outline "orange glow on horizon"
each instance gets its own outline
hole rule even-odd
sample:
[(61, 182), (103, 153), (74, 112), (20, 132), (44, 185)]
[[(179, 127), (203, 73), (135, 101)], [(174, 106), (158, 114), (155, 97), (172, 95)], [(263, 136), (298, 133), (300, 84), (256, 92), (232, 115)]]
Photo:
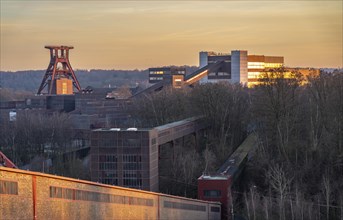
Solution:
[(342, 67), (342, 1), (305, 1), (295, 2), (291, 1), (265, 2), (236, 1), (172, 2), (133, 2), (109, 1), (105, 2), (89, 1), (81, 3), (75, 1), (67, 2), (43, 1), (1, 1), (1, 43), (0, 70), (45, 69), (49, 58), (43, 46), (51, 44), (64, 45), (73, 45), (75, 48), (69, 58), (74, 69), (146, 69), (150, 67), (176, 65), (198, 65), (198, 55), (200, 51), (221, 51), (228, 54), (231, 50), (238, 50), (245, 49), (250, 54), (280, 55), (285, 57), (285, 65), (297, 67)]

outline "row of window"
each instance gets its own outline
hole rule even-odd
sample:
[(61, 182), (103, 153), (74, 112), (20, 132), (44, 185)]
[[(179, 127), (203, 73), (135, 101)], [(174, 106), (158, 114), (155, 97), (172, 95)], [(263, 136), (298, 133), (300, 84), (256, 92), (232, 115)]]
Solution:
[(180, 74), (185, 75), (186, 71), (184, 70), (174, 70), (170, 71), (149, 71), (149, 74), (152, 75), (160, 75), (165, 74), (165, 75), (169, 74), (167, 75), (174, 74)]
[(135, 142), (129, 142), (128, 139), (121, 140), (111, 139), (103, 139), (99, 141), (99, 146), (104, 147), (122, 146), (140, 146), (142, 141), (138, 140)]
[(248, 62), (248, 69), (258, 69), (271, 68), (275, 68), (282, 67), (283, 65), (283, 63), (273, 63), (257, 62)]
[(123, 173), (123, 182), (124, 186), (134, 187), (136, 188), (140, 188), (142, 185), (142, 177), (141, 173), (140, 173), (136, 171), (128, 170), (124, 170)]
[[(117, 195), (95, 192), (66, 188), (50, 186), (50, 198), (60, 198), (70, 200), (75, 200), (90, 201), (110, 203), (127, 204), (133, 205), (148, 206), (153, 206), (153, 200), (135, 197)], [(185, 203), (166, 201), (164, 201), (164, 207), (169, 208), (189, 210), (200, 211), (206, 211), (206, 206)], [(0, 180), (0, 194), (9, 194), (18, 195), (18, 182)], [(142, 184), (142, 179), (124, 179), (124, 185), (141, 186)], [(102, 180), (108, 184), (117, 185), (119, 180), (115, 179), (106, 179)], [(211, 212), (220, 212), (220, 208), (211, 206)]]
[(263, 62), (248, 62), (248, 68), (251, 69), (264, 69), (265, 67), (265, 63)]
[[(99, 162), (102, 163), (117, 163), (118, 161), (118, 156), (113, 154), (110, 154), (106, 155), (99, 155)], [(123, 163), (129, 162), (127, 163), (136, 162), (140, 162), (142, 161), (142, 157), (140, 155), (130, 154), (124, 154), (123, 156), (122, 154)]]
[(70, 200), (74, 200), (91, 201), (109, 203), (128, 204), (132, 205), (149, 206), (153, 206), (153, 200), (151, 199), (147, 199), (135, 197), (125, 196), (116, 195), (89, 191), (73, 189), (65, 188), (50, 186), (50, 197), (53, 198), (61, 198)]
[(126, 162), (141, 162), (141, 156), (137, 155), (123, 155), (123, 160), (124, 164)]
[(123, 169), (126, 170), (141, 170), (142, 168), (142, 167), (141, 163), (126, 163), (123, 165)]
[(99, 155), (99, 162), (117, 162), (117, 155)]
[(0, 194), (5, 194), (18, 195), (18, 184), (17, 182), (9, 181), (0, 180)]
[(164, 206), (165, 208), (182, 209), (187, 210), (202, 211), (206, 212), (206, 206), (192, 204), (176, 202), (166, 201), (164, 201)]
[(175, 74), (181, 74), (185, 75), (186, 72), (183, 70), (179, 70), (172, 73)]
[(93, 146), (106, 147), (114, 148), (112, 147), (135, 147), (148, 146), (149, 144), (149, 140), (147, 139), (105, 139), (99, 140), (99, 141), (94, 139), (94, 140), (91, 141), (91, 145)]
[(149, 77), (149, 80), (152, 80), (150, 81), (155, 80), (163, 80), (163, 77)]
[(265, 63), (265, 68), (278, 68), (283, 66), (283, 63)]
[(230, 76), (231, 74), (227, 72), (211, 72), (207, 75), (210, 76)]
[(142, 179), (138, 179), (132, 178), (134, 179), (123, 179), (123, 182), (124, 186), (128, 187), (141, 188), (142, 184)]
[(148, 73), (153, 74), (164, 74), (164, 71), (151, 71)]
[(116, 170), (117, 168), (117, 164), (115, 163), (99, 163), (99, 169), (102, 170)]
[(123, 171), (123, 177), (126, 178), (135, 178), (139, 177), (139, 178), (141, 177), (141, 173), (137, 173), (136, 171), (125, 171), (127, 170)]

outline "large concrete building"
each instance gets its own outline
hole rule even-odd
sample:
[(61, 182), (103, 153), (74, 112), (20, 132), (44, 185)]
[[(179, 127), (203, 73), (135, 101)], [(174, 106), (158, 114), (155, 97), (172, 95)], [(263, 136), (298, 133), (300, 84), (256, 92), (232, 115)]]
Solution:
[(224, 63), (218, 71), (214, 72), (210, 72), (199, 81), (201, 83), (207, 83), (209, 82), (214, 83), (222, 81), (226, 81), (232, 83), (241, 83), (248, 86), (252, 85), (257, 82), (258, 77), (261, 73), (269, 68), (276, 68), (284, 66), (284, 58), (279, 56), (250, 55), (248, 55), (248, 51), (244, 50), (234, 50), (230, 53), (200, 52), (199, 57), (199, 68), (202, 68), (209, 64), (213, 64), (219, 61), (224, 61)]
[(92, 131), (91, 138), (91, 147), (90, 151), (91, 159), (91, 180), (94, 181), (108, 184), (159, 192), (159, 161), (160, 147), (164, 144), (172, 142), (177, 139), (190, 134), (194, 134), (199, 130), (203, 129), (205, 126), (201, 118), (195, 117), (152, 128), (146, 129), (129, 128), (123, 129), (118, 128), (96, 129)]

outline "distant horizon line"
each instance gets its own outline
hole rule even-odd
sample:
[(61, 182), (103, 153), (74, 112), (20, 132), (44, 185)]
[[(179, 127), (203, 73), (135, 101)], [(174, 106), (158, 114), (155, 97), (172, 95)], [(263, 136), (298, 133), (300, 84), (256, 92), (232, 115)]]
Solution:
[[(149, 69), (150, 68), (159, 68), (176, 66), (177, 67), (182, 67), (186, 66), (191, 67), (195, 67), (199, 68), (199, 66), (191, 65), (169, 65), (165, 66), (158, 66), (150, 67), (143, 69), (134, 68), (132, 69), (108, 69), (94, 68), (90, 69), (76, 68), (72, 70), (77, 71), (85, 71), (89, 72), (93, 70), (97, 70), (114, 71), (145, 71)], [(285, 66), (283, 67), (290, 68), (295, 68), (314, 69), (343, 69), (343, 67), (308, 67), (310, 66), (305, 67), (299, 66), (295, 67), (289, 66)], [(23, 69), (21, 70), (0, 70), (0, 72), (14, 72), (33, 71), (46, 71), (46, 69)]]

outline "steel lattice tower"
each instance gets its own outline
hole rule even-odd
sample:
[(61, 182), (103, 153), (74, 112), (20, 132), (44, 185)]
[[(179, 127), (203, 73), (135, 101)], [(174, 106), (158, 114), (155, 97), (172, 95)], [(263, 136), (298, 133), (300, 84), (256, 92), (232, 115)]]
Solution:
[[(72, 46), (45, 46), (45, 48), (50, 50), (50, 62), (37, 93), (38, 94), (42, 94), (43, 89), (48, 85), (48, 94), (58, 94), (59, 85), (56, 80), (64, 80), (70, 82), (79, 92), (81, 89), (80, 85), (72, 68), (69, 61), (69, 50), (75, 48)], [(69, 94), (67, 93), (61, 92), (60, 94)], [(72, 87), (70, 84), (70, 86), (72, 92)]]

